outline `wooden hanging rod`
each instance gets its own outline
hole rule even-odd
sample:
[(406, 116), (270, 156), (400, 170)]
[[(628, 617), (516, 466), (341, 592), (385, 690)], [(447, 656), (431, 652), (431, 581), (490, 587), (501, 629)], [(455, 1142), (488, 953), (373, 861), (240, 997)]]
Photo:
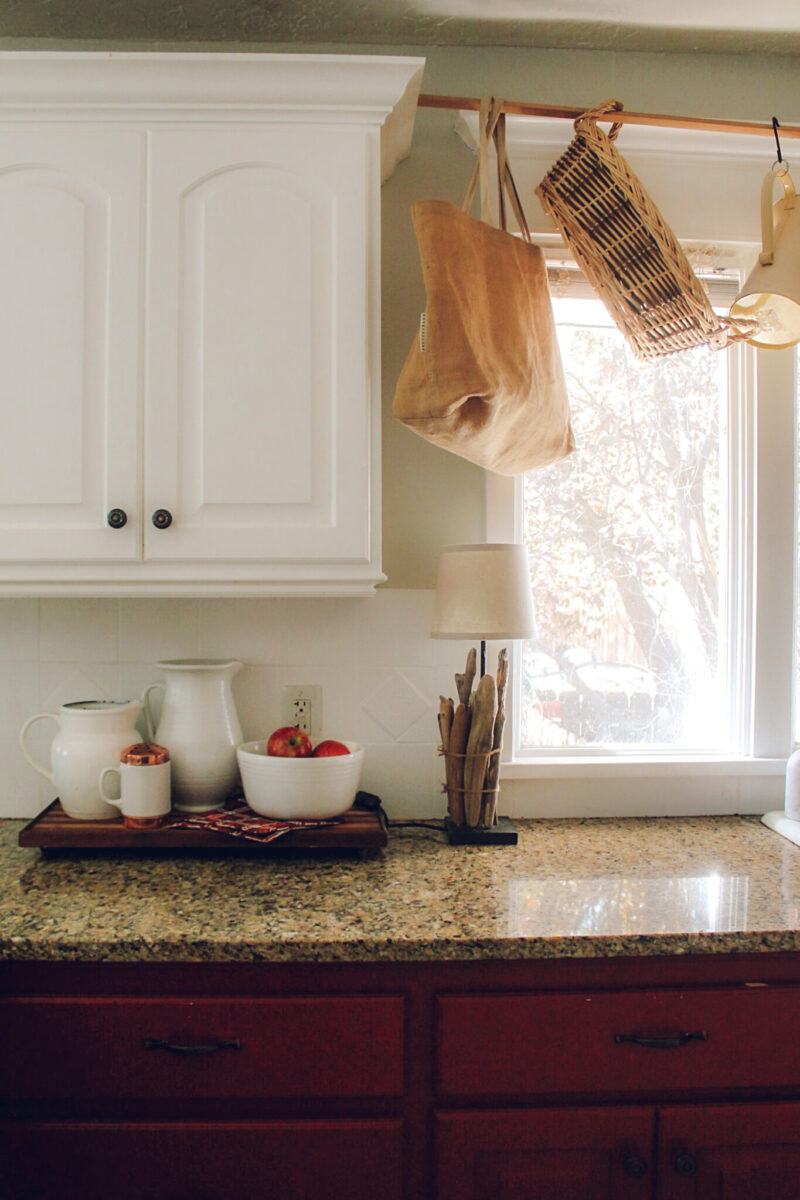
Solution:
[[(772, 137), (774, 133), (772, 123), (747, 122), (732, 120), (631, 112), (623, 111), (599, 117), (601, 121), (685, 129), (709, 132), (764, 135)], [(509, 101), (505, 101), (503, 107), (505, 112), (511, 115), (563, 119), (573, 121), (582, 115), (585, 109), (573, 107)], [(421, 94), (417, 103), (421, 107), (479, 111), (480, 100), (475, 98), (425, 94)], [(786, 126), (779, 123), (778, 132), (781, 139), (800, 138), (800, 126)]]

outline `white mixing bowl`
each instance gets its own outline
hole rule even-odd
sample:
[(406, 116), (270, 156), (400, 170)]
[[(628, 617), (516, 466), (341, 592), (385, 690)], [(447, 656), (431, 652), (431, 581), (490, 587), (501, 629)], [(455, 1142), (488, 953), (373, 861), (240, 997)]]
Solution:
[(293, 820), (328, 819), (342, 814), (351, 807), (358, 789), (365, 751), (358, 743), (344, 742), (351, 754), (337, 756), (297, 758), (271, 756), (267, 755), (267, 739), (242, 744), (236, 749), (246, 802), (258, 814), (276, 819)]

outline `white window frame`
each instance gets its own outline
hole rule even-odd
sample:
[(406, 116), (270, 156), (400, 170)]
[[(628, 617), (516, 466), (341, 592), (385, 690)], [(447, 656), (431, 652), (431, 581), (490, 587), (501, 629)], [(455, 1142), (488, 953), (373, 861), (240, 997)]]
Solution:
[[(731, 518), (735, 531), (731, 570), (739, 586), (728, 590), (733, 608), (731, 621), (741, 648), (731, 685), (738, 700), (736, 718), (744, 749), (741, 755), (598, 753), (560, 754), (549, 751), (523, 753), (520, 746), (521, 646), (513, 644), (510, 736), (503, 755), (504, 797), (516, 816), (587, 816), (758, 813), (782, 807), (785, 761), (792, 748), (795, 533), (795, 354), (791, 351), (755, 351), (747, 346), (725, 351), (741, 356), (739, 403), (744, 407), (735, 436), (730, 438), (729, 469), (734, 481)], [(522, 477), (508, 478), (486, 472), (486, 541), (522, 541)]]
[[(726, 352), (741, 354), (744, 414), (736, 436), (730, 439), (728, 468), (736, 480), (731, 517), (737, 532), (736, 588), (730, 591), (731, 616), (741, 652), (733, 666), (739, 703), (735, 717), (743, 751), (740, 755), (593, 754), (590, 748), (572, 756), (549, 752), (522, 755), (519, 744), (520, 646), (513, 646), (511, 702), (502, 770), (504, 810), (513, 816), (587, 816), (761, 813), (783, 807), (785, 761), (793, 746), (796, 418), (795, 352), (755, 351), (749, 347)], [(772, 161), (772, 147), (762, 138), (623, 126), (617, 145), (680, 238), (702, 245), (734, 248), (743, 265), (754, 260), (760, 233), (759, 202), (761, 182)], [(536, 184), (568, 142), (572, 132), (563, 122), (507, 119), (509, 153), (534, 237), (552, 245), (553, 227), (533, 199)], [(521, 481), (486, 473), (486, 540), (521, 541)], [(477, 118), (464, 112), (456, 121), (457, 132), (474, 151)]]

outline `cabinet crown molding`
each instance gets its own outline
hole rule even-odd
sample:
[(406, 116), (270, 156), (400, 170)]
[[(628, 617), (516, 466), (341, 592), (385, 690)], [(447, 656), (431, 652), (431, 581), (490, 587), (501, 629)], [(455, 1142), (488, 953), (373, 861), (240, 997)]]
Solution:
[(316, 121), (342, 124), (353, 123), (382, 125), (382, 181), (389, 177), (397, 163), (409, 153), (415, 113), (425, 62), (421, 57), (331, 54), (50, 51), (1, 51), (0, 56), (0, 117), (4, 122), (57, 116), (59, 120), (109, 119), (156, 122), (214, 118), (263, 120), (267, 112), (272, 122)]

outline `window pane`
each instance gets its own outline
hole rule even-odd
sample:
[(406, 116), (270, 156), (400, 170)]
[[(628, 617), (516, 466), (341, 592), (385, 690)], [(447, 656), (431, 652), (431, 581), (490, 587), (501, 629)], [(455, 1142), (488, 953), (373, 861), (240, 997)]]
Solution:
[(599, 301), (555, 298), (554, 303), (578, 449), (567, 460), (524, 476), (524, 536), (530, 552), (538, 641), (526, 644), (523, 655), (522, 746), (705, 750), (727, 747), (730, 725), (721, 668), (720, 638), (721, 532), (725, 519), (721, 461), (727, 403), (726, 354), (701, 348), (643, 363), (635, 359)]

